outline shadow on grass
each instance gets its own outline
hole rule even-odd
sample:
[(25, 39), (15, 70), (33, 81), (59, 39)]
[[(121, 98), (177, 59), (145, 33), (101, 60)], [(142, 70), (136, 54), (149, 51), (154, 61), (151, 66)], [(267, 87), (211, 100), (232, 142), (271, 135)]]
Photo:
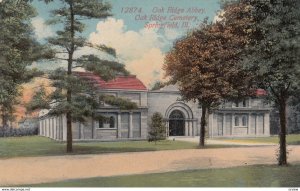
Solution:
[(59, 182), (31, 185), (25, 185), (32, 187), (298, 187), (300, 184), (300, 164), (295, 164), (295, 165), (284, 167), (279, 167), (275, 165), (259, 165), (238, 167), (221, 169), (209, 169), (195, 170), (160, 173), (134, 175), (107, 177), (98, 177), (85, 179), (69, 180)]
[(75, 142), (73, 145), (73, 153), (66, 153), (66, 144), (52, 140), (48, 138), (36, 136), (29, 137), (22, 137), (4, 138), (0, 138), (0, 158), (25, 157), (48, 156), (74, 155), (85, 154), (98, 154), (113, 153), (136, 152), (156, 151), (167, 150), (196, 149), (214, 149), (223, 148), (242, 147), (246, 146), (228, 145), (207, 145), (203, 148), (198, 146), (198, 143), (187, 142), (183, 141), (172, 141), (168, 140), (160, 141), (155, 144), (154, 142), (140, 141), (111, 142)]

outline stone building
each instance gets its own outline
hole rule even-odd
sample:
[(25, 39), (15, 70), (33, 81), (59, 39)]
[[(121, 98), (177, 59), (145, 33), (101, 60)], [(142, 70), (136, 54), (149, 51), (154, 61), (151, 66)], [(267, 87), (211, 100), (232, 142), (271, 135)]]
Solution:
[[(148, 125), (154, 112), (160, 112), (164, 117), (167, 129), (167, 136), (199, 136), (200, 130), (201, 109), (196, 102), (183, 102), (177, 87), (174, 85), (167, 86), (155, 91), (148, 91), (144, 84), (134, 76), (120, 76), (113, 80), (106, 82), (99, 77), (87, 72), (77, 72), (80, 77), (89, 79), (99, 87), (99, 94), (106, 94), (129, 99), (133, 102), (137, 103), (138, 109), (127, 111), (105, 104), (96, 111), (97, 115), (105, 116), (105, 119), (100, 120), (88, 119), (86, 123), (72, 123), (73, 140), (129, 140), (146, 139), (148, 132)], [(240, 103), (225, 102), (218, 110), (209, 115), (207, 130), (208, 137), (247, 137), (270, 136), (269, 118), (270, 108), (263, 101), (260, 96), (264, 95), (265, 91), (259, 90), (256, 98), (250, 98)], [(55, 117), (47, 115), (47, 110), (40, 111), (39, 131), (41, 136), (45, 136), (57, 140), (66, 141), (66, 118), (64, 115)]]

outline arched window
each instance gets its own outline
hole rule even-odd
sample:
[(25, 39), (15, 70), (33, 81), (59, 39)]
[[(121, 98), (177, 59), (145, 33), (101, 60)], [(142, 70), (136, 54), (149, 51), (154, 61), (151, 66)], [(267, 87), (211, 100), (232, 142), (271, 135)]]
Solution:
[(235, 126), (239, 126), (239, 116), (235, 116)]
[(173, 112), (171, 113), (169, 118), (172, 119), (184, 119), (184, 117), (181, 111), (177, 110), (173, 110), (175, 111), (171, 111)]
[(109, 127), (111, 128), (115, 128), (115, 119), (112, 115), (109, 119)]

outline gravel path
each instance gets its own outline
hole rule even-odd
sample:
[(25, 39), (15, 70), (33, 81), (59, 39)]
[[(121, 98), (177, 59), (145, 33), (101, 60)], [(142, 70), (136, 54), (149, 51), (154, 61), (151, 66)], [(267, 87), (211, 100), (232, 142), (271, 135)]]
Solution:
[[(73, 179), (122, 175), (175, 171), (191, 169), (220, 168), (258, 164), (276, 164), (276, 154), (277, 146), (259, 146), (255, 147), (243, 147), (233, 148), (211, 149), (198, 149), (182, 150), (166, 151), (146, 152), (128, 153), (89, 155), (57, 156), (45, 157), (28, 157), (5, 159), (0, 159), (0, 185), (3, 186), (49, 182)], [(300, 146), (289, 146), (288, 149), (290, 152), (288, 159), (290, 163), (300, 163)]]

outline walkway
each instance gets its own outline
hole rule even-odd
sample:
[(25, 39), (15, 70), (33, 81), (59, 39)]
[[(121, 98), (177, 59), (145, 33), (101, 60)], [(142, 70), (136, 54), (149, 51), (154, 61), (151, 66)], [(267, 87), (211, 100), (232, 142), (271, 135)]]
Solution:
[[(91, 155), (58, 156), (44, 157), (29, 157), (6, 159), (0, 159), (0, 186), (8, 185), (6, 186), (58, 181), (70, 179), (76, 179), (94, 177), (99, 177), (135, 174), (153, 173), (160, 172), (176, 171), (192, 169), (221, 168), (258, 164), (276, 164), (276, 154), (277, 146), (261, 146), (257, 147), (243, 147), (215, 149), (197, 149), (181, 150), (165, 151), (147, 152), (125, 153), (113, 154)], [(300, 146), (289, 146), (288, 148), (290, 153), (288, 159), (290, 163), (300, 163)]]
[[(223, 139), (225, 140), (219, 139), (221, 140), (215, 139), (206, 139), (205, 142), (208, 145), (234, 145), (251, 146), (269, 146), (273, 145), (274, 146), (278, 144), (270, 143), (266, 143), (260, 142), (262, 143), (256, 142), (258, 143), (252, 142), (235, 142), (234, 139)], [(181, 141), (194, 142), (199, 143), (199, 136), (194, 136), (196, 137), (170, 137), (167, 139), (172, 140), (174, 140), (173, 139)]]

